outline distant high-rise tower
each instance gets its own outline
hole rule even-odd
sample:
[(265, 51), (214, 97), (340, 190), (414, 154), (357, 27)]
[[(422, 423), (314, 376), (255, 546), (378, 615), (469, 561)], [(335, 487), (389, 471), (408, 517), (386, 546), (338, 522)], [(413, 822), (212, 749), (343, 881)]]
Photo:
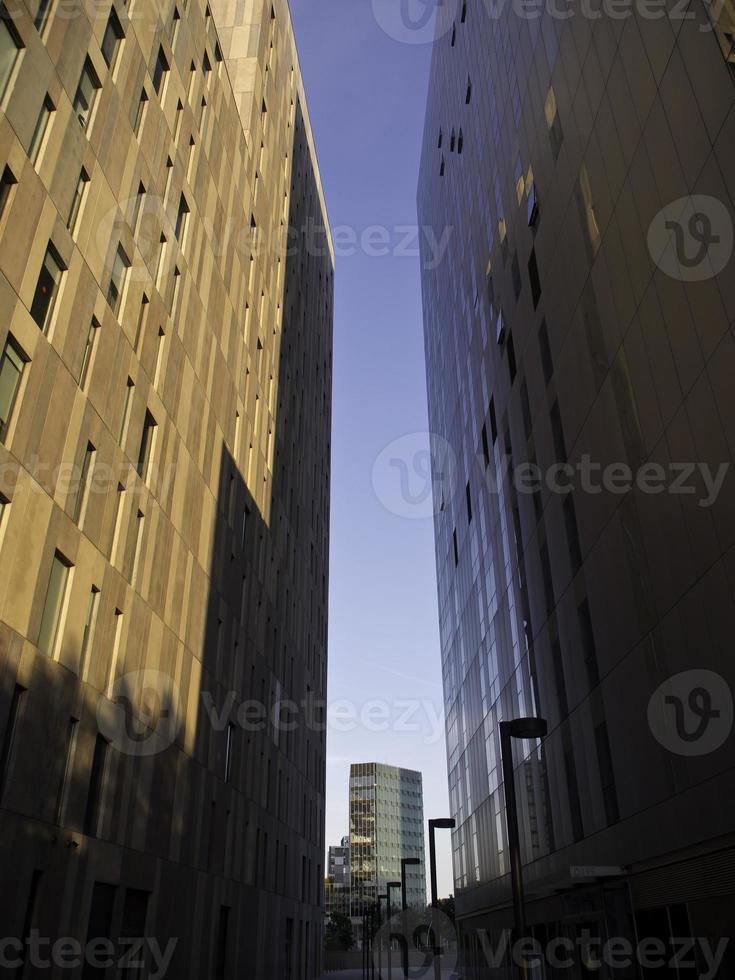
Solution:
[[(449, 240), (441, 261), (424, 249), (422, 279), (429, 416), (433, 442), (436, 552), (457, 913), (471, 976), (483, 973), (480, 932), (511, 926), (509, 862), (499, 725), (504, 720), (540, 714), (549, 722), (547, 739), (513, 743), (529, 927), (536, 937), (579, 934), (586, 929), (598, 937), (721, 937), (731, 935), (735, 890), (735, 840), (730, 816), (735, 794), (733, 722), (735, 591), (735, 429), (733, 425), (735, 262), (732, 249), (735, 188), (735, 54), (732, 6), (693, 2), (681, 14), (668, 7), (652, 20), (640, 4), (626, 5), (620, 17), (607, 5), (554, 7), (453, 0), (439, 6), (418, 191), (419, 226)], [(725, 481), (708, 490), (701, 466)]]
[(330, 846), (328, 851), (325, 906), (325, 911), (328, 916), (335, 912), (348, 915), (350, 911), (350, 841), (349, 836), (344, 836), (339, 845)]
[[(149, 976), (153, 941), (168, 952), (170, 977), (310, 980), (321, 973), (325, 742), (316, 707), (326, 691), (333, 267), (329, 229), (287, 0), (110, 0), (94, 5), (21, 0), (0, 8), (0, 840), (0, 909), (2, 937), (113, 941), (111, 975), (135, 938), (141, 938)], [(88, 964), (79, 975), (103, 975)]]
[[(422, 773), (375, 763), (351, 765), (349, 791), (350, 823), (350, 845), (351, 917), (360, 917), (377, 903), (377, 896), (386, 894), (386, 882), (401, 880), (401, 858), (420, 858), (421, 866), (407, 866), (407, 902), (410, 907), (422, 909), (426, 906), (426, 885)], [(393, 903), (401, 900), (394, 892)]]

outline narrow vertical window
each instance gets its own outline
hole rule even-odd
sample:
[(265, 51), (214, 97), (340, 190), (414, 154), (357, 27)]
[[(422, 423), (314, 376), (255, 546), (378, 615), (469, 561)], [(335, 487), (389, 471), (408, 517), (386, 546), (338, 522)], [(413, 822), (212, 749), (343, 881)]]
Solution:
[(42, 152), (45, 148), (52, 118), (55, 111), (55, 106), (48, 93), (44, 98), (34, 129), (28, 151), (28, 155), (33, 165), (36, 166), (40, 163)]
[(154, 387), (158, 388), (160, 382), (165, 346), (165, 338), (166, 336), (163, 327), (159, 326), (158, 335), (158, 346), (156, 364), (154, 376)]
[(39, 35), (43, 36), (44, 31), (48, 20), (52, 4), (52, 0), (39, 0), (39, 3), (34, 21), (34, 25)]
[(122, 634), (124, 619), (123, 612), (117, 607), (114, 614), (115, 619), (113, 648), (106, 691), (108, 697), (112, 697), (117, 674), (122, 638)]
[(534, 309), (537, 308), (541, 295), (541, 286), (536, 257), (535, 249), (531, 249), (528, 265), (529, 278), (531, 287), (532, 298)]
[(174, 8), (172, 23), (172, 33), (171, 44), (172, 48), (175, 46), (178, 34), (181, 19), (178, 7)]
[(160, 237), (160, 244), (156, 274), (156, 282), (160, 289), (164, 268), (165, 270), (167, 251), (167, 241), (166, 236), (162, 233)]
[(550, 87), (545, 100), (544, 110), (546, 121), (553, 157), (557, 161), (563, 140), (563, 133), (557, 105), (555, 93), (553, 87)]
[(132, 219), (132, 225), (131, 225), (134, 235), (136, 235), (138, 231), (138, 224), (145, 200), (146, 193), (146, 189), (141, 180), (138, 186)]
[(134, 350), (138, 353), (139, 344), (149, 302), (147, 294), (143, 293), (141, 303), (136, 329), (134, 341)]
[(136, 109), (136, 113), (133, 125), (133, 130), (136, 137), (139, 137), (141, 133), (149, 99), (148, 95), (144, 87), (142, 88), (138, 104)]
[(125, 36), (120, 22), (114, 7), (110, 9), (110, 13), (103, 38), (101, 47), (102, 55), (109, 69), (113, 69), (122, 42)]
[(127, 378), (124, 403), (118, 442), (122, 445), (124, 445), (129, 425), (132, 403), (133, 390), (135, 386), (131, 378)]
[(64, 819), (67, 804), (68, 790), (71, 781), (78, 730), (78, 720), (73, 718), (69, 722), (67, 729), (64, 758), (64, 765), (57, 795), (54, 820), (55, 824), (61, 826)]
[(153, 453), (153, 446), (157, 424), (155, 419), (147, 408), (145, 415), (137, 465), (137, 473), (145, 480), (147, 477)]
[(544, 377), (547, 387), (554, 372), (553, 360), (546, 321), (544, 317), (542, 320), (539, 328), (538, 337), (540, 353)]
[(80, 388), (84, 389), (89, 375), (95, 351), (97, 338), (100, 325), (98, 321), (93, 316), (87, 333), (84, 351), (78, 379), (78, 384)]
[(165, 85), (166, 80), (169, 70), (169, 64), (162, 46), (159, 46), (159, 48), (153, 73), (153, 86), (156, 94), (161, 95)]
[(227, 973), (227, 960), (228, 928), (230, 908), (226, 906), (221, 906), (219, 915), (214, 976), (215, 980), (225, 980)]
[(226, 737), (225, 770), (224, 777), (226, 782), (230, 781), (232, 770), (233, 748), (233, 743), (235, 727), (231, 721), (227, 726)]
[(0, 101), (4, 98), (21, 50), (25, 47), (23, 42), (8, 11), (3, 2), (0, 6)]
[(466, 92), (465, 103), (470, 105), (472, 94), (472, 86), (471, 79), (468, 77)]
[(124, 288), (127, 276), (127, 271), (130, 267), (131, 263), (122, 246), (119, 244), (114, 258), (110, 282), (108, 287), (107, 300), (109, 304), (116, 316), (118, 315), (120, 310)]
[(9, 206), (17, 185), (17, 181), (11, 169), (6, 164), (0, 177), (0, 218), (1, 220)]
[(578, 192), (578, 200), (586, 235), (585, 239), (588, 247), (588, 253), (591, 259), (595, 257), (600, 246), (601, 240), (601, 235), (587, 168), (583, 161), (580, 170), (577, 188)]
[(515, 379), (517, 371), (514, 343), (512, 334), (508, 334), (507, 346), (508, 364), (509, 375), (511, 386)]
[(91, 589), (88, 603), (81, 648), (79, 673), (81, 678), (85, 681), (89, 664), (91, 651), (92, 651), (97, 621), (100, 597), (100, 589), (93, 585)]
[(42, 616), (37, 645), (42, 652), (53, 658), (59, 638), (61, 621), (72, 565), (60, 552), (56, 551), (53, 558)]
[(73, 110), (83, 129), (87, 129), (90, 123), (94, 107), (101, 84), (89, 57), (87, 57), (84, 63), (75, 95), (73, 101)]
[(137, 513), (135, 539), (135, 543), (132, 569), (130, 578), (131, 584), (135, 585), (137, 580), (142, 546), (144, 525), (145, 521), (145, 514), (138, 509)]
[(26, 690), (21, 686), (16, 684), (11, 698), (0, 755), (0, 799), (1, 801), (14, 760), (14, 753), (17, 737), (17, 731), (23, 707)]
[(89, 441), (86, 447), (80, 472), (79, 484), (74, 509), (74, 521), (82, 527), (87, 507), (96, 451), (94, 445)]
[(49, 242), (40, 271), (30, 311), (32, 317), (43, 333), (47, 334), (50, 326), (65, 267), (59, 255), (52, 242)]
[(5, 441), (13, 414), (21, 384), (23, 374), (28, 358), (12, 336), (8, 334), (0, 361), (0, 443)]
[(115, 563), (121, 533), (124, 510), (125, 494), (125, 487), (122, 483), (118, 483), (117, 490), (117, 499), (115, 517), (111, 544), (110, 549), (110, 560), (113, 565)]
[(81, 212), (89, 182), (89, 177), (85, 169), (82, 167), (77, 183), (71, 205), (69, 215), (67, 221), (67, 227), (73, 235), (75, 231), (77, 221)]
[(181, 283), (181, 270), (175, 265), (173, 275), (173, 285), (170, 309), (172, 315), (174, 313), (178, 300)]
[(109, 743), (99, 733), (96, 738), (95, 747), (93, 756), (84, 822), (84, 833), (88, 836), (97, 836), (100, 829), (100, 820), (102, 813), (102, 801), (104, 792), (109, 748)]
[(182, 192), (180, 197), (175, 228), (175, 236), (180, 242), (185, 235), (188, 218), (190, 211), (186, 200)]

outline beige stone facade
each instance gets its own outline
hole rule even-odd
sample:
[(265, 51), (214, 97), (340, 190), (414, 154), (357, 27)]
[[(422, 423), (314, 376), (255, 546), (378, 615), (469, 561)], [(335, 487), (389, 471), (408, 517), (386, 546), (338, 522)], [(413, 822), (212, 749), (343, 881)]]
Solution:
[[(14, 0), (2, 9), (0, 49), (0, 880), (0, 934), (33, 976), (35, 952), (25, 943), (30, 929), (49, 939), (112, 939), (115, 964), (126, 937), (145, 936), (145, 968), (120, 975), (160, 976), (153, 943), (173, 951), (164, 973), (172, 977), (310, 978), (319, 972), (322, 920), (325, 740), (318, 703), (325, 691), (333, 270), (328, 224), (286, 0), (182, 0), (79, 3)], [(112, 976), (89, 963), (54, 975)], [(292, 725), (276, 724), (285, 702)]]

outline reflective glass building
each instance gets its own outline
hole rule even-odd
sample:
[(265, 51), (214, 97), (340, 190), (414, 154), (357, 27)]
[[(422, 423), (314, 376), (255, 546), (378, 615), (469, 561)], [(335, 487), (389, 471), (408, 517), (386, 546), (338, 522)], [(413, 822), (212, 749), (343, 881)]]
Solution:
[(509, 861), (498, 725), (501, 720), (533, 715), (546, 717), (550, 733), (543, 743), (515, 742), (514, 758), (529, 925), (537, 935), (656, 937), (729, 935), (735, 906), (734, 763), (732, 714), (735, 545), (733, 373), (735, 369), (735, 262), (732, 255), (735, 142), (735, 93), (726, 8), (713, 26), (705, 4), (692, 4), (683, 17), (663, 9), (655, 20), (633, 3), (612, 14), (606, 7), (487, 5), (478, 0), (457, 0), (439, 7), (418, 192), (419, 223), (450, 242), (441, 262), (422, 263), (426, 368), (434, 460), (435, 533), (442, 657), (457, 909), (466, 961), (485, 977), (478, 928), (494, 934), (511, 924)]

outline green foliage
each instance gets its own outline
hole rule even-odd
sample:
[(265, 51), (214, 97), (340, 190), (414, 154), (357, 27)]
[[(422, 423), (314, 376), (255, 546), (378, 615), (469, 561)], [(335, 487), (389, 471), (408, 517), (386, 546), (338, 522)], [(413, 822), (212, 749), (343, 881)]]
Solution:
[(351, 921), (349, 917), (342, 913), (334, 912), (327, 923), (325, 933), (325, 945), (327, 950), (333, 950), (344, 951), (352, 949), (354, 945), (354, 941)]

